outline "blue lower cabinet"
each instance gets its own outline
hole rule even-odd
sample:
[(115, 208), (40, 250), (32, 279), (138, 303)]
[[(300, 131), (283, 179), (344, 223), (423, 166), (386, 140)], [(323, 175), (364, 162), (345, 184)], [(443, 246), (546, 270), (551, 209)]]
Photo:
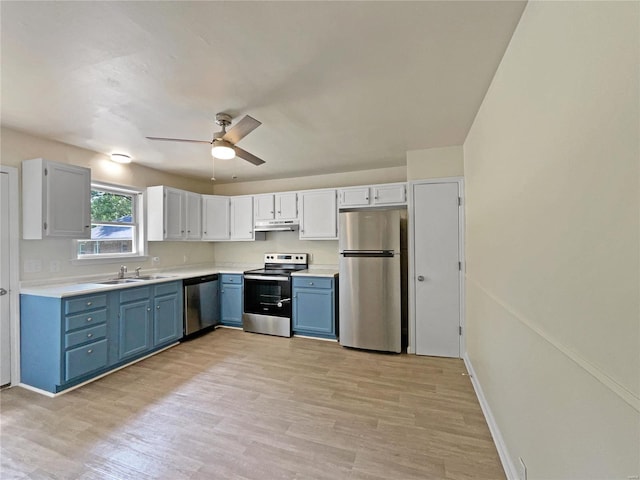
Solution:
[(121, 304), (119, 308), (118, 323), (118, 360), (124, 360), (135, 356), (145, 352), (151, 348), (151, 313), (150, 302), (147, 300), (140, 300), (128, 303)]
[(182, 337), (183, 330), (181, 321), (175, 321), (181, 319), (181, 309), (179, 309), (179, 301), (177, 293), (154, 298), (154, 311), (153, 332), (154, 346), (158, 346), (176, 341)]
[(242, 285), (243, 276), (238, 274), (221, 274), (220, 291), (220, 323), (227, 326), (242, 327), (243, 299), (243, 283)]
[(29, 295), (20, 295), (21, 375), (21, 383), (49, 392), (56, 393), (100, 375), (177, 341), (182, 336), (182, 282), (168, 282), (150, 286), (119, 289), (103, 293), (58, 298)]
[(293, 277), (293, 330), (294, 334), (336, 339), (335, 316), (336, 311), (335, 290), (335, 279), (327, 277), (304, 277)]

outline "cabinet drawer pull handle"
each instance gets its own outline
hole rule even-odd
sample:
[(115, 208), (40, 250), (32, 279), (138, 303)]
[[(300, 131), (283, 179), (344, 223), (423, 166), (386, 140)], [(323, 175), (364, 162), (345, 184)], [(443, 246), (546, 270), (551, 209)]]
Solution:
[(87, 306), (91, 306), (92, 304), (92, 302), (90, 301), (86, 303)]
[(314, 282), (309, 282), (309, 285), (314, 285)]
[(88, 333), (87, 336), (87, 338), (89, 338), (93, 337), (93, 334), (92, 333)]
[(87, 317), (86, 321), (89, 322), (90, 322), (94, 319), (91, 317)]
[(92, 351), (94, 350), (90, 349), (88, 351), (87, 349), (87, 354), (90, 354), (94, 352)]

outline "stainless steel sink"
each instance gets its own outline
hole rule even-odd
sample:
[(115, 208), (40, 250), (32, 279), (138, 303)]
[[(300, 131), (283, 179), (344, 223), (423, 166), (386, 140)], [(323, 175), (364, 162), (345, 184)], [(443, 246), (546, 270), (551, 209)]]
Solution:
[(139, 282), (144, 280), (131, 278), (128, 278), (124, 279), (117, 279), (98, 282), (95, 283), (106, 285), (120, 284), (133, 283)]
[(153, 280), (158, 279), (173, 278), (172, 276), (162, 275), (145, 275), (141, 276), (132, 278), (132, 280)]
[(123, 278), (121, 279), (113, 279), (104, 281), (96, 282), (95, 283), (106, 285), (124, 284), (142, 282), (146, 281), (159, 279), (172, 278), (172, 276), (160, 275), (143, 275), (145, 276)]

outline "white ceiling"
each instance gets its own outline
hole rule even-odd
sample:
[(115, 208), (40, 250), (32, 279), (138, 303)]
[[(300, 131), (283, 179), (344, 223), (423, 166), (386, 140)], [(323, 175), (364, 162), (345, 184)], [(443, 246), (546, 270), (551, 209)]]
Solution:
[(240, 159), (216, 162), (217, 181), (278, 178), (405, 165), (405, 151), (462, 144), (524, 7), (524, 2), (507, 1), (343, 2), (54, 2), (1, 1), (1, 119), (3, 125), (107, 154), (116, 151), (130, 153), (138, 163), (187, 176), (211, 177), (210, 148), (203, 144), (152, 142), (146, 136), (173, 137), (210, 140), (219, 127), (213, 123), (216, 112), (230, 112), (236, 121), (247, 113), (264, 123), (237, 144), (268, 162), (258, 168)]

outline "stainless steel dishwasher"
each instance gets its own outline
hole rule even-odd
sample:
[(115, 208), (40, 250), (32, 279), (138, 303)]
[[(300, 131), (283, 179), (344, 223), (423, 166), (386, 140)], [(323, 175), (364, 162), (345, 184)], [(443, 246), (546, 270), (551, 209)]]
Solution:
[(184, 290), (184, 336), (187, 337), (203, 331), (213, 329), (219, 320), (218, 283), (218, 274), (212, 274), (183, 280)]

